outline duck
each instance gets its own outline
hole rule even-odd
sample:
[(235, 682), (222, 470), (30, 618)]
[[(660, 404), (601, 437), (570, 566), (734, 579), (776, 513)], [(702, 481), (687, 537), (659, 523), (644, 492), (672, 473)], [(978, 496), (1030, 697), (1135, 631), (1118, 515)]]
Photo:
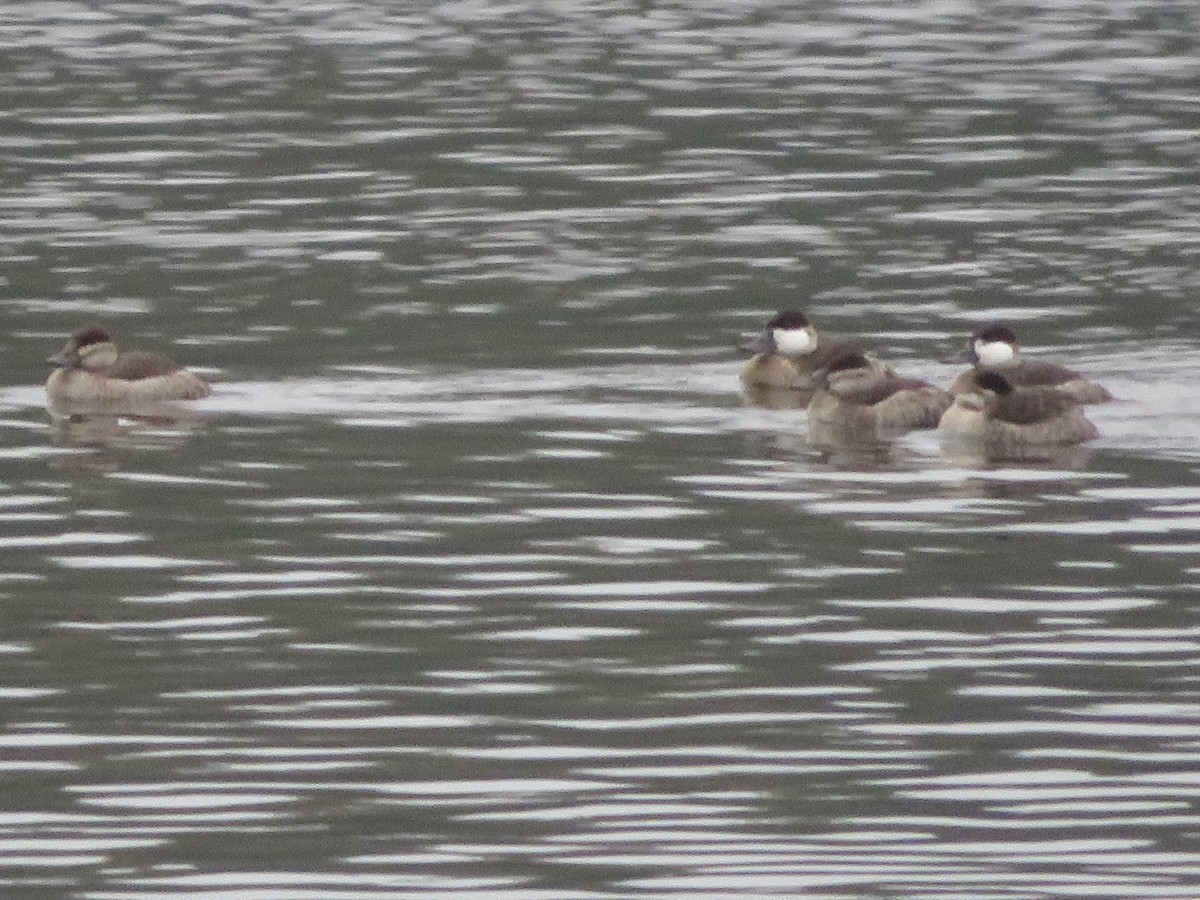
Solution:
[(810, 425), (842, 430), (890, 433), (936, 427), (953, 400), (950, 393), (926, 381), (898, 375), (887, 366), (856, 348), (848, 347), (838, 352), (816, 376), (816, 388), (807, 408)]
[(806, 315), (798, 309), (788, 309), (780, 312), (770, 319), (762, 333), (740, 347), (753, 355), (740, 374), (740, 380), (745, 387), (753, 389), (786, 389), (811, 390), (814, 386), (813, 375), (827, 365), (840, 351), (857, 347), (846, 342), (822, 340)]
[(1006, 325), (994, 323), (980, 328), (971, 336), (966, 350), (944, 361), (952, 363), (971, 363), (973, 368), (958, 375), (950, 385), (950, 393), (957, 395), (976, 391), (974, 373), (983, 370), (995, 370), (1001, 372), (1013, 387), (1047, 386), (1083, 404), (1105, 402), (1113, 399), (1113, 395), (1107, 389), (1074, 370), (1050, 361), (1023, 359), (1015, 333)]
[(1065, 446), (1087, 442), (1100, 436), (1098, 429), (1085, 415), (1078, 401), (1052, 386), (1016, 386), (1006, 375), (996, 370), (985, 369), (975, 373), (973, 390), (956, 395), (953, 403), (942, 416), (937, 428), (943, 437), (958, 437), (1009, 446), (1014, 445)]
[(54, 402), (110, 404), (196, 399), (208, 396), (212, 389), (203, 379), (167, 357), (151, 352), (118, 349), (108, 329), (98, 325), (91, 325), (74, 332), (62, 350), (46, 359), (54, 368), (46, 382), (47, 395)]

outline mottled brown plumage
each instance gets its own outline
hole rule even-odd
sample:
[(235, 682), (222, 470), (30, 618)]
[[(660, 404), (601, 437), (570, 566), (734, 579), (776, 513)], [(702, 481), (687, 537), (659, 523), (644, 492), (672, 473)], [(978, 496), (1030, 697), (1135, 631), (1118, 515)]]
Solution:
[(859, 349), (857, 345), (842, 341), (831, 341), (821, 338), (805, 314), (795, 309), (781, 311), (768, 322), (763, 332), (752, 340), (742, 345), (742, 349), (753, 354), (739, 377), (746, 387), (759, 387), (808, 390), (813, 388), (813, 374), (828, 366), (840, 353)]
[(1021, 387), (1013, 385), (1006, 376), (991, 370), (982, 370), (975, 375), (974, 390), (956, 396), (954, 403), (943, 415), (938, 427), (942, 435), (981, 440), (989, 443), (1007, 445), (1065, 445), (1081, 443), (1098, 437), (1099, 433), (1092, 422), (1086, 418), (1077, 400), (1050, 386)]
[(94, 325), (76, 331), (62, 350), (46, 360), (55, 368), (45, 384), (50, 398), (59, 402), (104, 404), (201, 398), (211, 393), (211, 388), (199, 377), (163, 355), (141, 351), (121, 351), (116, 346), (106, 328)]
[(977, 372), (989, 370), (1000, 372), (1013, 387), (1051, 387), (1080, 403), (1096, 403), (1112, 400), (1113, 396), (1107, 389), (1074, 370), (1053, 362), (1024, 359), (1014, 332), (1005, 325), (991, 324), (978, 330), (971, 336), (966, 350), (950, 358), (947, 362), (970, 362), (973, 368), (958, 375), (950, 385), (950, 392), (956, 395), (975, 391), (975, 376)]
[(808, 406), (809, 423), (823, 426), (877, 432), (899, 432), (914, 429), (935, 427), (952, 400), (948, 392), (919, 379), (898, 376), (885, 366), (856, 350), (848, 350), (839, 354), (816, 378), (816, 390)]

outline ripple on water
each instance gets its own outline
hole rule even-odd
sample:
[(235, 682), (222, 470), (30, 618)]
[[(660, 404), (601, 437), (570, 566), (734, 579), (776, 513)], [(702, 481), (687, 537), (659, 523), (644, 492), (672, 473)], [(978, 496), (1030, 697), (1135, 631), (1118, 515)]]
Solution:
[[(362, 4), (236, 1), (171, 9), (82, 3), (0, 5), (8, 127), (0, 215), (12, 359), (39, 359), (70, 318), (119, 315), (133, 330), (170, 336), (219, 383), (168, 453), (97, 431), (46, 430), (43, 387), (5, 387), (0, 455), (7, 726), (0, 734), (0, 766), (11, 789), (0, 817), (0, 889), (116, 900), (375, 899), (403, 893), (540, 900), (618, 896), (1192, 897), (1195, 878), (1195, 614), (1198, 417), (1192, 401), (1195, 268), (1194, 113), (1188, 17), (1066, 0), (1023, 17), (951, 4), (673, 4)], [(1123, 401), (1092, 411), (1104, 437), (1080, 464), (949, 460), (931, 435), (909, 435), (876, 456), (822, 456), (800, 411), (741, 407), (734, 331), (793, 301), (940, 384), (951, 371), (931, 361), (991, 316), (1017, 321), (1033, 352), (1068, 360), (1116, 389)]]

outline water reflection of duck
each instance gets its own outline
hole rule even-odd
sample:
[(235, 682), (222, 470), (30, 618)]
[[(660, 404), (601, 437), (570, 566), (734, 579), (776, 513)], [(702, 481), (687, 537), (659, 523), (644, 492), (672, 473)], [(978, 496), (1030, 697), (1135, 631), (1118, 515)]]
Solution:
[(767, 324), (763, 332), (752, 340), (742, 345), (742, 349), (754, 354), (739, 376), (746, 388), (811, 390), (814, 386), (813, 377), (815, 373), (825, 368), (837, 354), (847, 349), (857, 349), (856, 345), (838, 341), (823, 340), (805, 314), (795, 309), (789, 309), (776, 314)]
[(1083, 443), (1100, 436), (1095, 426), (1084, 414), (1077, 400), (1052, 386), (1014, 386), (1003, 373), (993, 370), (983, 370), (973, 374), (974, 389), (957, 395), (952, 406), (943, 415), (938, 427), (942, 436), (972, 439), (1000, 446), (1059, 446)]
[(970, 338), (967, 349), (944, 361), (956, 363), (971, 363), (973, 368), (957, 376), (950, 387), (951, 393), (957, 395), (976, 391), (975, 376), (978, 371), (998, 370), (1013, 387), (1020, 388), (1037, 386), (1051, 388), (1072, 398), (1079, 403), (1096, 403), (1114, 399), (1108, 390), (1076, 371), (1052, 362), (1022, 358), (1015, 333), (1005, 325), (991, 324), (976, 331)]
[(845, 431), (860, 431), (867, 434), (898, 433), (914, 429), (935, 427), (953, 399), (949, 393), (923, 380), (899, 376), (883, 364), (850, 346), (837, 353), (815, 377), (816, 389), (808, 407), (809, 425), (816, 427), (830, 427)]
[(165, 356), (136, 350), (125, 351), (118, 349), (108, 331), (100, 326), (91, 326), (75, 332), (61, 351), (46, 360), (55, 368), (46, 382), (46, 391), (53, 402), (100, 404), (131, 403), (202, 398), (212, 393), (209, 385), (196, 375)]
[(77, 407), (63, 407), (52, 402), (49, 407), (54, 442), (75, 451), (58, 457), (53, 465), (69, 469), (95, 471), (115, 471), (123, 466), (123, 451), (132, 450), (173, 451), (182, 448), (197, 431), (201, 424), (200, 420), (174, 415), (139, 415), (76, 411)]

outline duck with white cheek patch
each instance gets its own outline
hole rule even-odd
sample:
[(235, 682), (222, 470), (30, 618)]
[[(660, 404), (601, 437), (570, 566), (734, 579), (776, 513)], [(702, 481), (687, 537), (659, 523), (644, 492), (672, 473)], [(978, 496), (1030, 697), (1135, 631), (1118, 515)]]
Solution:
[(971, 337), (966, 350), (944, 361), (950, 363), (970, 363), (973, 368), (957, 376), (950, 386), (950, 393), (957, 395), (973, 392), (977, 389), (976, 375), (984, 371), (996, 371), (1003, 375), (1006, 381), (1015, 388), (1032, 387), (1051, 388), (1080, 403), (1088, 404), (1112, 400), (1113, 396), (1106, 388), (1088, 379), (1079, 372), (1053, 362), (1026, 359), (1022, 354), (1014, 332), (1003, 324), (990, 324), (976, 331)]
[(763, 332), (752, 340), (742, 345), (742, 349), (753, 355), (739, 377), (746, 388), (789, 389), (808, 391), (815, 387), (813, 374), (823, 369), (840, 353), (848, 349), (858, 351), (857, 345), (842, 341), (824, 340), (805, 314), (799, 310), (789, 309), (776, 314), (767, 324)]

